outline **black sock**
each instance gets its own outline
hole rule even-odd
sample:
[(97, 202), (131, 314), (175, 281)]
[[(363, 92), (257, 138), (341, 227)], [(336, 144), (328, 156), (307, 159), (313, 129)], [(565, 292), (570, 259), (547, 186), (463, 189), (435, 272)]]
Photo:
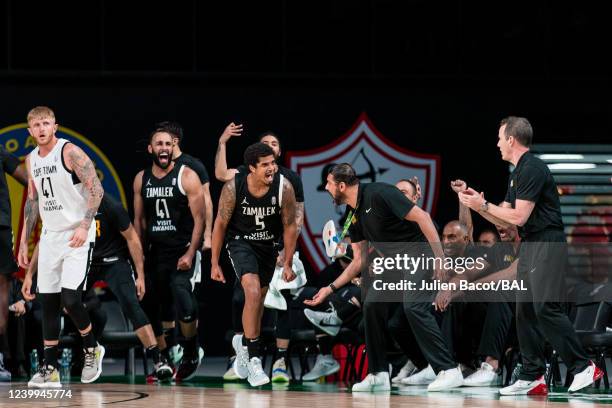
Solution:
[(52, 366), (57, 369), (58, 364), (57, 359), (58, 361), (58, 346), (56, 345), (54, 346), (44, 346), (44, 360), (46, 365), (48, 366)]
[(248, 347), (247, 339), (245, 335), (243, 333), (242, 338), (242, 346), (246, 347), (247, 345)]
[(173, 347), (177, 344), (176, 337), (175, 328), (173, 327), (171, 328), (165, 328), (163, 329), (163, 333), (166, 343), (166, 344), (169, 349)]
[(196, 335), (190, 338), (186, 339), (183, 340), (182, 343), (184, 355), (190, 358), (195, 358), (193, 357), (197, 356), (198, 350), (198, 338), (197, 333)]
[(82, 333), (81, 335), (83, 346), (86, 349), (95, 348), (97, 344), (92, 331), (91, 329), (87, 334), (83, 335)]
[(147, 355), (152, 358), (155, 364), (159, 363), (161, 360), (161, 353), (158, 346), (157, 345), (153, 345), (146, 349)]
[(277, 359), (283, 358), (284, 359), (288, 358), (287, 357), (287, 348), (277, 348)]
[(318, 341), (319, 347), (321, 354), (326, 355), (331, 355), (332, 350), (333, 346), (333, 338), (330, 336), (320, 336), (322, 337), (318, 337)]
[(259, 337), (258, 337), (254, 339), (248, 339), (247, 344), (248, 351), (249, 355), (249, 359), (250, 359), (254, 357), (261, 358), (261, 353), (260, 348), (261, 342)]

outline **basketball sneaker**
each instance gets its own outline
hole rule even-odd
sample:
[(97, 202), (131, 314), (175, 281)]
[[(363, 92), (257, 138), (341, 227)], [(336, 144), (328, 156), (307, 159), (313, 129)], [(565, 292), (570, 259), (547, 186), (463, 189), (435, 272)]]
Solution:
[(258, 357), (254, 357), (249, 360), (249, 362), (247, 366), (248, 370), (248, 381), (250, 385), (254, 387), (264, 385), (270, 382), (270, 380), (263, 370), (262, 366), (261, 361)]
[(482, 362), (481, 367), (475, 372), (464, 379), (463, 386), (480, 387), (497, 386), (501, 384), (501, 375), (489, 364), (485, 362)]
[(304, 309), (304, 313), (308, 320), (315, 326), (327, 334), (331, 336), (336, 336), (339, 332), (341, 328), (343, 322), (338, 316), (336, 310), (332, 308), (332, 312), (320, 312), (309, 309)]
[(334, 359), (332, 355), (325, 355), (319, 354), (317, 356), (315, 364), (311, 371), (305, 374), (302, 379), (304, 381), (315, 381), (319, 378), (334, 374), (340, 370), (340, 364)]
[(187, 359), (185, 354), (184, 354), (181, 362), (173, 378), (176, 381), (187, 381), (194, 377), (199, 367), (204, 356), (204, 351), (202, 347), (198, 347), (197, 355), (190, 359)]
[(588, 386), (592, 384), (596, 381), (602, 378), (604, 374), (602, 370), (597, 367), (591, 360), (589, 365), (586, 369), (579, 373), (575, 375), (571, 385), (568, 390), (570, 393), (575, 392)]
[(54, 367), (46, 364), (42, 364), (37, 372), (33, 376), (28, 383), (28, 387), (43, 388), (61, 388), (60, 375), (58, 370)]
[(272, 379), (271, 379), (273, 383), (288, 383), (290, 380), (287, 370), (286, 363), (284, 358), (279, 358), (274, 362), (273, 366), (272, 375)]
[(102, 372), (102, 363), (105, 352), (105, 348), (99, 344), (95, 348), (85, 349), (84, 352), (84, 360), (81, 378), (81, 383), (91, 383), (97, 380), (100, 376)]
[(406, 363), (400, 370), (395, 377), (392, 378), (391, 382), (395, 384), (400, 384), (402, 379), (407, 378), (416, 373), (418, 369), (417, 368), (410, 359)]
[(405, 385), (428, 385), (432, 383), (436, 379), (436, 375), (431, 366), (429, 364), (427, 367), (406, 378), (402, 379), (400, 382)]
[(431, 392), (438, 391), (442, 391), (462, 386), (463, 384), (463, 376), (459, 367), (448, 370), (442, 370), (437, 374), (436, 378), (433, 382), (429, 384), (427, 390)]
[(236, 356), (232, 356), (229, 363), (229, 367), (223, 376), (224, 381), (232, 381), (239, 380), (240, 378), (235, 372), (233, 367), (234, 361), (236, 358)]
[(238, 378), (243, 379), (247, 378), (249, 374), (248, 370), (248, 366), (249, 360), (248, 351), (247, 347), (242, 345), (242, 334), (236, 334), (232, 339), (232, 345), (236, 355), (233, 365), (234, 371)]
[(367, 392), (386, 391), (390, 391), (391, 387), (388, 372), (380, 372), (376, 374), (368, 374), (363, 381), (360, 382), (353, 385), (352, 392)]
[(548, 394), (548, 391), (544, 376), (542, 376), (534, 381), (522, 380), (518, 380), (513, 384), (507, 387), (505, 387), (499, 390), (501, 395), (541, 395), (543, 396)]

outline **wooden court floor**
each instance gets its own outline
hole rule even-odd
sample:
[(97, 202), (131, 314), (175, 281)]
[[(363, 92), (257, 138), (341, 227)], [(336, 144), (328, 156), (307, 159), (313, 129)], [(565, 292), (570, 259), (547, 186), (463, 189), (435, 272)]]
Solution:
[(192, 383), (180, 385), (148, 385), (141, 382), (127, 383), (123, 377), (105, 377), (99, 382), (87, 385), (78, 383), (64, 384), (63, 391), (44, 397), (40, 394), (28, 396), (26, 383), (0, 384), (0, 407), (115, 407), (119, 408), (213, 407), (252, 408), (269, 407), (313, 408), (376, 407), (430, 407), (434, 408), (459, 407), (517, 407), (524, 408), (548, 406), (553, 407), (572, 407), (585, 408), (612, 404), (612, 392), (589, 390), (583, 393), (570, 395), (557, 389), (547, 397), (499, 397), (496, 388), (463, 388), (441, 393), (427, 393), (424, 387), (394, 387), (391, 394), (351, 394), (347, 385), (339, 384), (323, 384), (269, 385), (254, 389), (243, 383), (224, 383), (216, 379), (199, 377)]

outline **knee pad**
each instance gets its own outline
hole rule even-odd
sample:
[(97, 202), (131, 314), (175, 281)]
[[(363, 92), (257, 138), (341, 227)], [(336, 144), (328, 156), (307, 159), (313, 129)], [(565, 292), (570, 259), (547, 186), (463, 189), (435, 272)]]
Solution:
[(178, 320), (182, 322), (187, 323), (194, 321), (198, 318), (198, 308), (197, 301), (194, 294), (189, 290), (182, 286), (178, 286), (174, 288), (175, 293), (176, 307), (176, 311)]
[(42, 307), (42, 325), (43, 339), (48, 340), (55, 340), (59, 339), (60, 329), (60, 317), (61, 293), (53, 293), (49, 294), (46, 293), (37, 295)]
[(82, 294), (81, 290), (74, 290), (62, 288), (61, 293), (61, 298), (63, 306), (65, 307), (70, 317), (73, 321), (78, 330), (84, 330), (89, 326), (90, 322), (89, 316), (82, 303), (81, 298)]

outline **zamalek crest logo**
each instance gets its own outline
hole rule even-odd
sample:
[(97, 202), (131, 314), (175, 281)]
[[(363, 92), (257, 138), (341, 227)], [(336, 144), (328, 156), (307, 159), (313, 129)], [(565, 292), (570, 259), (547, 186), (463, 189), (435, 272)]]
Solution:
[[(60, 126), (56, 134), (58, 138), (64, 138), (78, 146), (90, 157), (94, 164), (99, 178), (105, 191), (126, 205), (125, 193), (120, 178), (107, 156), (96, 146), (84, 136), (68, 128)], [(16, 156), (22, 161), (36, 146), (35, 140), (29, 135), (26, 122), (0, 129), (0, 144), (10, 153)], [(7, 177), (11, 204), (11, 222), (14, 234), (15, 252), (17, 254), (23, 219), (23, 206), (26, 200), (27, 190), (11, 177)], [(30, 253), (38, 241), (40, 230), (40, 224), (34, 233), (29, 243)]]
[(436, 204), (440, 171), (440, 156), (416, 153), (399, 146), (385, 138), (374, 126), (366, 114), (362, 113), (349, 131), (330, 144), (308, 151), (295, 151), (287, 153), (288, 166), (302, 178), (304, 188), (305, 206), (304, 225), (301, 236), (305, 251), (313, 266), (320, 271), (330, 262), (326, 254), (322, 238), (322, 230), (325, 223), (331, 219), (337, 223), (344, 212), (344, 208), (335, 208), (329, 193), (325, 189), (327, 174), (334, 164), (348, 162), (355, 168), (361, 182), (383, 182), (394, 184), (401, 179), (409, 179), (417, 175), (423, 191), (420, 204), (422, 208), (431, 213)]

